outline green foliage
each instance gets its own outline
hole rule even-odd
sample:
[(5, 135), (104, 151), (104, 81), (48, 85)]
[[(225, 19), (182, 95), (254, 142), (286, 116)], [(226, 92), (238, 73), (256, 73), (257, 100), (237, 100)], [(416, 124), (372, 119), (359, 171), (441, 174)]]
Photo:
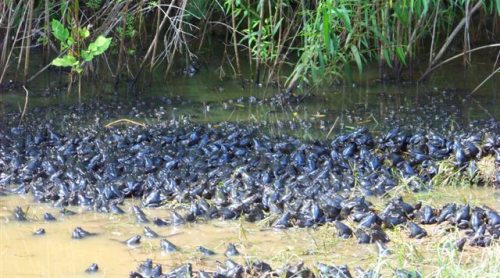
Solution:
[[(60, 67), (71, 67), (73, 71), (79, 74), (83, 71), (82, 64), (83, 66), (83, 61), (90, 62), (96, 56), (103, 54), (110, 46), (112, 40), (111, 38), (107, 38), (101, 35), (97, 37), (95, 41), (91, 42), (86, 49), (80, 52), (76, 51), (72, 48), (76, 42), (74, 37), (70, 34), (70, 32), (60, 21), (53, 19), (51, 23), (53, 36), (61, 43), (61, 51), (69, 51), (66, 55), (56, 58), (52, 61), (52, 65)], [(74, 33), (79, 45), (90, 36), (89, 28), (85, 27), (83, 28), (75, 28), (72, 33)]]
[(101, 7), (102, 3), (102, 0), (87, 0), (86, 2), (85, 0), (85, 5), (89, 8), (93, 10), (97, 10)]
[[(124, 39), (132, 41), (135, 38), (138, 33), (136, 29), (136, 17), (132, 14), (128, 14), (125, 18), (125, 24), (120, 26), (116, 27), (116, 31), (121, 39), (126, 40)], [(131, 46), (127, 46), (126, 49), (126, 53), (131, 56), (134, 55), (135, 51), (136, 51), (133, 45)], [(114, 48), (114, 53), (118, 53), (117, 49), (113, 45), (110, 47)]]
[(124, 28), (121, 26), (117, 27), (116, 30), (120, 36), (130, 39), (132, 39), (135, 35), (137, 32), (135, 28), (135, 19), (133, 15), (127, 15), (125, 19), (125, 28)]
[[(135, 55), (153, 45), (152, 57), (146, 57), (154, 63), (161, 61), (172, 62), (176, 55), (188, 53), (189, 57), (195, 55), (190, 49), (193, 45), (211, 41), (199, 36), (212, 36), (227, 27), (228, 32), (224, 44), (237, 44), (228, 50), (247, 55), (248, 63), (253, 67), (250, 72), (269, 77), (268, 81), (306, 82), (316, 84), (343, 77), (343, 73), (355, 67), (362, 71), (368, 62), (377, 61), (398, 71), (411, 63), (418, 54), (436, 54), (460, 21), (477, 3), (481, 4), (480, 9), (471, 19), (463, 37), (473, 41), (454, 39), (445, 56), (451, 56), (452, 52), (467, 50), (469, 45), (480, 46), (476, 42), (484, 43), (486, 38), (496, 43), (494, 24), (500, 14), (500, 0), (457, 0), (453, 1), (431, 0), (317, 0), (313, 1), (301, 0), (198, 0), (176, 1), (89, 0), (85, 1), (35, 1), (31, 30), (27, 30), (26, 10), (30, 1), (5, 1), (6, 5), (0, 12), (0, 17), (5, 19), (6, 27), (11, 33), (5, 37), (6, 46), (14, 50), (23, 47), (24, 38), (33, 37), (39, 44), (48, 45), (52, 37), (44, 32), (50, 27), (54, 38), (58, 41), (64, 56), (56, 59), (53, 65), (69, 67), (80, 73), (82, 65), (112, 48), (112, 54)], [(110, 39), (93, 35), (86, 25), (98, 30), (107, 30), (118, 39), (113, 43)], [(60, 20), (45, 21), (45, 15), (60, 15)], [(119, 59), (124, 63), (131, 63), (137, 59)], [(159, 29), (158, 22), (167, 23)], [(13, 35), (14, 30), (19, 30), (17, 35)]]
[(64, 56), (59, 58), (55, 58), (52, 62), (52, 65), (62, 67), (78, 67), (79, 63), (77, 59), (72, 55), (67, 54), (67, 55)]
[(81, 55), (84, 60), (88, 62), (90, 61), (96, 56), (100, 55), (106, 51), (109, 47), (112, 39), (110, 38), (106, 38), (102, 35), (98, 37), (97, 38), (94, 42), (90, 43), (87, 49), (83, 51)]
[[(361, 72), (369, 61), (377, 60), (391, 67), (408, 65), (419, 50), (423, 52), (429, 51), (429, 47), (420, 50), (417, 44), (425, 40), (429, 42), (433, 32), (434, 17), (436, 20), (436, 32), (434, 49), (443, 42), (459, 21), (472, 6), (481, 1), (483, 10), (489, 14), (500, 13), (500, 0), (490, 1), (474, 0), (468, 1), (464, 0), (452, 1), (446, 4), (440, 0), (370, 1), (348, 0), (319, 0), (315, 1), (289, 0), (270, 1), (266, 0), (224, 0), (224, 13), (236, 16), (237, 26), (233, 26), (241, 35), (240, 44), (251, 50), (251, 58), (267, 65), (291, 63), (293, 70), (287, 79), (288, 83), (303, 81), (313, 84), (321, 83), (342, 76), (343, 69), (353, 63)], [(264, 9), (263, 27), (259, 29), (261, 9)], [(281, 49), (290, 49), (287, 56), (282, 56)], [(269, 66), (270, 71), (277, 70)]]
[(65, 49), (69, 47), (72, 43), (72, 38), (70, 42), (68, 41), (69, 35), (69, 30), (66, 28), (64, 26), (61, 22), (55, 19), (53, 19), (51, 23), (52, 33), (56, 39), (58, 39), (61, 44), (61, 48)]

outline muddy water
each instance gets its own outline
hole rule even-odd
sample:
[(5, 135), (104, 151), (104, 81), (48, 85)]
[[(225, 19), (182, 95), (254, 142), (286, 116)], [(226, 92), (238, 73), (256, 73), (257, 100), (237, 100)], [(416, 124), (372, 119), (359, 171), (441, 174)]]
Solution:
[[(108, 277), (122, 277), (132, 270), (141, 262), (148, 258), (168, 269), (184, 262), (191, 262), (195, 268), (213, 269), (216, 260), (223, 261), (226, 247), (229, 242), (235, 243), (243, 256), (235, 260), (242, 262), (246, 259), (259, 258), (271, 262), (298, 261), (305, 259), (310, 261), (323, 260), (344, 257), (341, 252), (333, 252), (319, 253), (315, 252), (319, 240), (325, 236), (334, 240), (329, 230), (296, 230), (278, 231), (261, 227), (257, 225), (236, 221), (212, 221), (208, 223), (162, 228), (150, 225), (153, 230), (181, 248), (180, 252), (172, 254), (163, 253), (159, 247), (159, 239), (148, 239), (143, 237), (140, 247), (132, 248), (120, 242), (136, 234), (142, 235), (143, 226), (135, 223), (134, 217), (130, 214), (120, 216), (83, 211), (77, 208), (70, 208), (78, 212), (78, 215), (60, 217), (58, 210), (47, 205), (34, 204), (23, 198), (17, 197), (1, 197), (0, 202), (0, 258), (0, 277), (25, 276), (84, 276), (83, 270), (95, 261), (100, 267), (100, 275)], [(19, 204), (25, 209), (29, 206), (28, 214), (29, 222), (23, 223), (12, 221), (12, 209)], [(71, 239), (71, 231), (78, 226), (99, 235), (79, 240)], [(370, 257), (370, 249), (368, 245), (362, 252), (349, 255), (348, 261), (357, 264)], [(199, 244), (215, 251), (217, 255), (206, 259), (194, 250)], [(144, 210), (150, 218), (154, 216), (169, 218), (169, 212), (164, 209)], [(51, 212), (59, 219), (49, 224), (41, 219), (44, 212)], [(31, 232), (40, 227), (46, 228), (46, 236), (33, 236)], [(353, 243), (349, 241), (337, 242), (335, 247), (344, 250)], [(127, 203), (124, 208), (131, 207)]]
[[(98, 277), (123, 277), (136, 268), (138, 264), (148, 258), (161, 265), (167, 270), (186, 262), (192, 262), (194, 269), (215, 270), (216, 261), (224, 261), (224, 253), (228, 243), (235, 243), (241, 255), (234, 259), (241, 263), (254, 259), (261, 259), (276, 267), (303, 261), (311, 267), (318, 262), (334, 264), (347, 264), (351, 269), (355, 266), (368, 267), (375, 267), (382, 262), (375, 245), (358, 245), (354, 239), (342, 240), (335, 236), (335, 228), (330, 224), (314, 229), (290, 229), (285, 231), (266, 228), (265, 222), (253, 224), (242, 221), (214, 221), (192, 224), (176, 227), (157, 227), (152, 224), (148, 225), (159, 234), (181, 248), (180, 252), (169, 254), (162, 252), (159, 247), (160, 238), (152, 239), (142, 238), (140, 246), (133, 248), (129, 247), (121, 242), (135, 235), (143, 235), (143, 225), (137, 224), (129, 209), (132, 204), (137, 203), (129, 200), (122, 206), (129, 211), (121, 216), (93, 212), (74, 207), (70, 209), (79, 213), (72, 216), (62, 216), (58, 209), (46, 204), (33, 204), (27, 196), (0, 197), (0, 277), (71, 277), (86, 276), (84, 270), (92, 263), (97, 263), (100, 268)], [(443, 228), (438, 226), (424, 226), (431, 236), (421, 240), (409, 239), (405, 230), (387, 231), (392, 241), (387, 245), (394, 253), (383, 260), (384, 264), (394, 267), (415, 267), (431, 274), (437, 266), (429, 263), (428, 258), (438, 259), (435, 255), (436, 244), (451, 236), (443, 232)], [(472, 201), (500, 209), (499, 194), (492, 188), (463, 189), (455, 191), (444, 188), (433, 191), (432, 195), (416, 194), (411, 199), (439, 205), (451, 201)], [(422, 258), (409, 265), (407, 259), (402, 266), (400, 258), (404, 254), (409, 243)], [(487, 251), (483, 248), (467, 247), (463, 256), (464, 262), (477, 260), (479, 254)], [(76, 240), (71, 238), (71, 232), (78, 226), (97, 235), (86, 239)], [(17, 205), (27, 210), (28, 222), (22, 223), (13, 220), (12, 212)], [(169, 218), (169, 210), (163, 209), (145, 209), (149, 218), (158, 217)], [(210, 257), (204, 257), (194, 250), (199, 244), (215, 251), (217, 255)], [(43, 212), (50, 212), (59, 219), (55, 222), (43, 222)], [(42, 236), (32, 236), (33, 231), (38, 228), (44, 228), (47, 233)], [(357, 224), (349, 223), (352, 228)]]

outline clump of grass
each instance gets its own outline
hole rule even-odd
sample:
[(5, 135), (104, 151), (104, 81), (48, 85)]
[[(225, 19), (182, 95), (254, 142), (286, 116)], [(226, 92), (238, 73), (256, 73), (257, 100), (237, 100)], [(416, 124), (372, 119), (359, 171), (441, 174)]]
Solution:
[(266, 217), (258, 222), (257, 221), (257, 226), (263, 228), (269, 228), (272, 224), (274, 222), (278, 219), (279, 215), (268, 213), (264, 216)]
[[(454, 157), (451, 157), (438, 163), (437, 165), (438, 171), (436, 175), (432, 179), (432, 183), (434, 187), (443, 186), (463, 187), (472, 186), (478, 186), (482, 185), (489, 186), (494, 185), (496, 177), (497, 170), (494, 157), (492, 156), (488, 156), (480, 159), (476, 162), (469, 162), (469, 164), (459, 167), (454, 162)], [(470, 163), (475, 163), (476, 167), (473, 167)]]
[(478, 174), (479, 180), (480, 178), (483, 182), (484, 180), (485, 185), (494, 185), (495, 183), (500, 183), (500, 181), (496, 180), (496, 174), (498, 171), (495, 161), (495, 158), (492, 156), (488, 156), (481, 159), (477, 162)]
[(438, 170), (436, 174), (432, 179), (431, 182), (434, 187), (445, 186), (461, 187), (470, 185), (470, 181), (464, 174), (462, 170), (455, 165), (453, 157), (440, 161), (437, 165)]
[(238, 220), (238, 237), (239, 241), (243, 243), (243, 242), (248, 241), (248, 231), (245, 226), (245, 222), (244, 217), (240, 216)]
[(338, 244), (341, 239), (339, 237), (335, 236), (335, 232), (331, 223), (326, 224), (321, 226), (317, 228), (314, 234), (310, 233), (309, 234), (315, 247), (313, 251), (313, 255), (327, 255), (333, 251)]
[(287, 266), (290, 266), (302, 262), (302, 258), (301, 257), (293, 247), (289, 247), (277, 253), (269, 260), (276, 266), (284, 268)]
[(406, 228), (399, 226), (391, 230), (388, 231), (389, 236), (391, 239), (391, 249), (398, 268), (414, 268), (419, 269), (425, 259), (418, 247), (418, 243), (413, 240), (408, 240), (408, 234)]
[(448, 236), (441, 244), (437, 243), (434, 247), (435, 249), (436, 269), (432, 274), (433, 277), (497, 277), (498, 273), (500, 273), (500, 246), (499, 242), (494, 242), (493, 245), (486, 248), (481, 248), (477, 250), (471, 250), (467, 253), (459, 251), (452, 247), (455, 241), (459, 239), (459, 234), (455, 233)]
[[(477, 170), (473, 176), (469, 171), (468, 166), (460, 167), (455, 165), (453, 157), (437, 162), (437, 172), (429, 182), (425, 182), (416, 176), (406, 177), (396, 174), (395, 179), (399, 182), (397, 186), (386, 193), (384, 196), (390, 199), (396, 196), (407, 196), (410, 200), (423, 201), (430, 205), (443, 203), (442, 201), (452, 197), (459, 198), (461, 202), (481, 205), (479, 201), (476, 197), (478, 192), (474, 192), (475, 189), (494, 184), (496, 172), (494, 157), (488, 156), (477, 161)], [(415, 184), (420, 184), (419, 189), (415, 191)]]

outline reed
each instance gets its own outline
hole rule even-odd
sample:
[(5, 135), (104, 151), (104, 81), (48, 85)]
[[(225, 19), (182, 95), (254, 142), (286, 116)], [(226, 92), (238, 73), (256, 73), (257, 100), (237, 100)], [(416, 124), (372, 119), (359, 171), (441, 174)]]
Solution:
[[(30, 55), (40, 47), (50, 59), (44, 59), (45, 63), (59, 54), (48, 22), (57, 19), (74, 30), (90, 25), (92, 36), (113, 37), (113, 44), (107, 54), (84, 66), (86, 75), (95, 77), (107, 71), (117, 82), (124, 80), (136, 82), (141, 76), (152, 76), (146, 72), (162, 68), (168, 75), (180, 60), (187, 65), (198, 60), (204, 44), (215, 34), (226, 46), (220, 64), (233, 68), (235, 77), (242, 77), (242, 68), (249, 67), (247, 78), (259, 84), (279, 83), (290, 90), (300, 83), (313, 85), (329, 83), (334, 79), (343, 79), (353, 66), (362, 72), (369, 63), (379, 63), (380, 79), (398, 79), (405, 77), (424, 80), (448, 57), (460, 54), (466, 64), (470, 63), (474, 50), (488, 45), (498, 49), (495, 38), (499, 36), (500, 1), (468, 0), (445, 1), (435, 0), (376, 1), (340, 0), (215, 0), (160, 0), (156, 1), (110, 0), (69, 1), (53, 0), (38, 1), (28, 0), (5, 0), (0, 3), (0, 83), (5, 81), (6, 73), (27, 83), (34, 78), (28, 76), (33, 62)], [(426, 69), (414, 77), (415, 64), (425, 55), (429, 57)], [(88, 45), (78, 43), (71, 50), (77, 52)], [(106, 62), (106, 66), (98, 66), (112, 57), (117, 63)], [(18, 57), (16, 66), (13, 57)]]

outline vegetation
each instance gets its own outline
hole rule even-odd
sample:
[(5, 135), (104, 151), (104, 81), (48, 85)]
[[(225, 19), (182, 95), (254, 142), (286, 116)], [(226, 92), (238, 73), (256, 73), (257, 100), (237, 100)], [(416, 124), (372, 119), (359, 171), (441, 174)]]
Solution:
[(109, 47), (111, 42), (111, 38), (106, 38), (101, 35), (96, 38), (96, 40), (88, 45), (87, 49), (83, 50), (81, 48), (83, 41), (90, 36), (90, 33), (88, 27), (80, 28), (74, 28), (70, 31), (62, 25), (62, 23), (54, 19), (51, 24), (54, 37), (60, 42), (61, 47), (61, 51), (68, 52), (64, 56), (53, 59), (51, 64), (60, 67), (71, 67), (71, 80), (74, 72), (79, 75), (79, 96), (80, 98), (81, 85), (80, 87), (81, 81), (80, 75), (83, 71), (83, 62), (90, 62), (97, 56), (103, 54)]
[[(499, 34), (500, 0), (465, 0), (443, 1), (438, 0), (370, 1), (344, 0), (212, 0), (145, 0), (141, 1), (121, 0), (60, 1), (56, 0), (4, 0), (0, 4), (0, 83), (4, 82), (7, 71), (22, 74), (25, 83), (31, 81), (50, 66), (50, 61), (56, 57), (52, 65), (71, 66), (70, 85), (73, 81), (73, 73), (96, 73), (106, 71), (118, 81), (125, 79), (135, 81), (145, 72), (160, 68), (169, 73), (177, 60), (183, 60), (188, 64), (198, 60), (202, 49), (214, 39), (221, 40), (224, 48), (223, 66), (229, 66), (236, 76), (253, 79), (257, 83), (277, 82), (292, 88), (299, 83), (319, 84), (343, 77), (354, 64), (361, 72), (368, 63), (378, 62), (381, 80), (390, 77), (399, 79), (403, 73), (408, 73), (410, 77), (424, 79), (448, 56), (462, 57), (465, 64), (469, 63), (474, 49), (499, 48), (495, 40)], [(30, 53), (42, 51), (46, 67), (37, 73), (30, 72)], [(419, 76), (413, 76), (415, 63), (422, 60), (423, 55), (428, 55), (427, 69)], [(106, 50), (111, 40), (110, 50), (96, 59), (92, 59)], [(99, 50), (92, 55), (87, 54), (98, 44)], [(61, 44), (61, 48), (56, 47), (56, 40)]]

